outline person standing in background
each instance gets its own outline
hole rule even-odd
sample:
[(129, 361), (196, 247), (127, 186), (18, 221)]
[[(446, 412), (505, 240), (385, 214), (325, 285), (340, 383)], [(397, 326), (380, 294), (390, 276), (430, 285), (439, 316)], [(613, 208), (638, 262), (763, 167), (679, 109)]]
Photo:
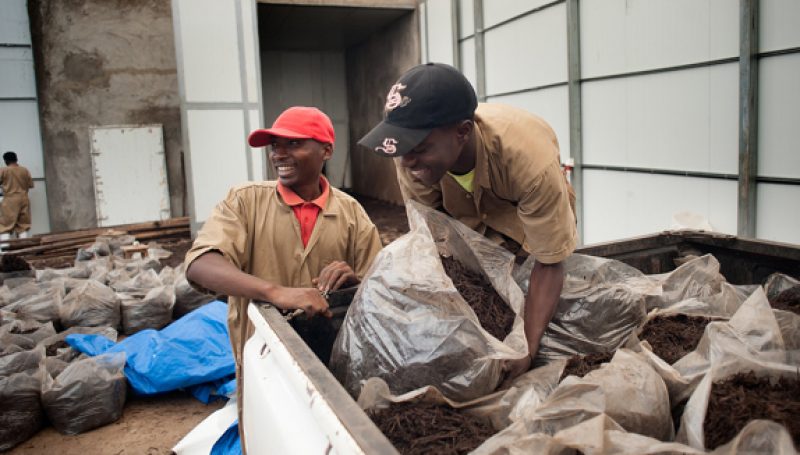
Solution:
[(16, 153), (12, 151), (7, 151), (3, 155), (6, 167), (0, 168), (0, 183), (3, 193), (3, 199), (0, 205), (0, 241), (7, 241), (13, 233), (19, 238), (27, 238), (31, 223), (30, 205), (28, 191), (35, 186), (28, 168), (19, 165)]

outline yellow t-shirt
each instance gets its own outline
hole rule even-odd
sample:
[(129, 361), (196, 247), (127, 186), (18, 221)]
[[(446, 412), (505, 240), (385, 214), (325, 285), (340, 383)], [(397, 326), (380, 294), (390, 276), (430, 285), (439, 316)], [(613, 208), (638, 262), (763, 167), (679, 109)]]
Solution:
[(473, 186), (474, 180), (475, 170), (474, 168), (466, 174), (460, 175), (454, 174), (450, 172), (447, 173), (462, 187), (469, 193), (473, 193)]

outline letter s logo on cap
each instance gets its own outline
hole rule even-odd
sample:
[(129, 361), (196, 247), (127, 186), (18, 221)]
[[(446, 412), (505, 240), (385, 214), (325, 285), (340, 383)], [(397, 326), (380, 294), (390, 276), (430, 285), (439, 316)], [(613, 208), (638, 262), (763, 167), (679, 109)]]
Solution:
[(408, 104), (411, 100), (410, 98), (401, 94), (400, 91), (406, 88), (406, 86), (400, 83), (396, 83), (398, 84), (393, 85), (387, 97), (387, 101), (385, 105), (385, 109), (387, 112), (393, 110), (398, 107), (402, 107)]
[(393, 138), (385, 138), (381, 146), (376, 147), (375, 150), (390, 155), (394, 154), (397, 150), (396, 148), (397, 140)]

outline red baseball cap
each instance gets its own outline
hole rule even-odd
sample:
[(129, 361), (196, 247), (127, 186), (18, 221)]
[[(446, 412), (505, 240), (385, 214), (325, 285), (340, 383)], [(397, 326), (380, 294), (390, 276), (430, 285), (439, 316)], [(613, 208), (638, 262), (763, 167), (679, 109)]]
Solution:
[(320, 142), (333, 144), (335, 140), (334, 128), (329, 117), (317, 108), (297, 106), (288, 109), (281, 113), (269, 129), (258, 129), (251, 132), (247, 140), (251, 147), (263, 147), (269, 144), (273, 136), (296, 139), (314, 139)]

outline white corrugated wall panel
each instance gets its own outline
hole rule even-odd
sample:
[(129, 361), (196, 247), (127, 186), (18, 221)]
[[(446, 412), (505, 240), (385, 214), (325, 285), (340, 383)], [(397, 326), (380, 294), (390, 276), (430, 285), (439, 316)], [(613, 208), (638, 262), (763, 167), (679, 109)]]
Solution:
[(600, 1), (584, 1), (580, 3), (581, 62), (583, 77), (591, 77), (680, 65), (739, 56), (739, 31), (738, 26), (739, 2), (727, 0), (604, 0)]
[(474, 4), (473, 0), (458, 0), (459, 4), (458, 7), (459, 37), (463, 38), (474, 34)]
[(461, 71), (472, 85), (475, 89), (477, 86), (477, 73), (475, 57), (475, 38), (469, 38), (469, 39), (462, 41), (459, 46), (460, 51)]
[(31, 215), (31, 225), (30, 234), (33, 235), (45, 233), (49, 233), (50, 229), (49, 216), (46, 193), (46, 181), (34, 181), (34, 188), (29, 191), (29, 195)]
[(0, 154), (6, 151), (14, 151), (18, 154), (19, 163), (29, 169), (33, 178), (45, 178), (44, 170), (38, 108), (36, 101), (21, 100), (23, 101), (0, 101)]
[(512, 0), (490, 1), (484, 1), (483, 8), (484, 27), (490, 27), (503, 21), (525, 13), (534, 9), (546, 5), (553, 0)]
[(762, 52), (791, 48), (800, 46), (800, 0), (767, 0), (760, 2), (759, 19), (760, 27), (759, 32), (759, 47)]
[(723, 65), (642, 76), (589, 82), (582, 84), (584, 163), (593, 164), (738, 174), (738, 64), (732, 63)]
[(242, 25), (243, 43), (246, 79), (247, 101), (254, 103), (260, 102), (259, 98), (257, 60), (256, 44), (257, 36), (257, 25), (254, 19), (256, 3), (251, 1), (241, 1)]
[(541, 117), (549, 123), (556, 133), (559, 142), (562, 162), (566, 161), (570, 156), (569, 131), (569, 121), (568, 90), (566, 86), (560, 86), (551, 88), (515, 94), (487, 98), (489, 102), (504, 103), (524, 109)]
[(181, 49), (185, 98), (187, 102), (242, 102), (242, 97), (236, 12), (235, 3), (231, 1), (203, 0), (173, 0), (179, 3), (181, 16), (180, 21)]
[(426, 23), (427, 61), (432, 62), (446, 63), (451, 65), (454, 63), (453, 48), (453, 26), (451, 4), (450, 0), (428, 0), (426, 3)]
[(250, 148), (246, 146), (246, 137), (241, 110), (187, 110), (187, 127), (191, 149), (191, 168), (193, 183), (194, 216), (196, 220), (205, 221), (215, 205), (223, 199), (231, 187), (245, 183), (248, 179), (246, 152), (250, 153)]
[(36, 93), (35, 80), (32, 49), (23, 47), (0, 47), (0, 98), (12, 98), (21, 97), (36, 98)]
[(760, 59), (759, 90), (758, 174), (762, 176), (800, 178), (800, 54), (791, 54)]
[[(258, 181), (267, 180), (268, 178), (267, 168), (268, 162), (268, 158), (266, 157), (264, 148), (251, 148), (248, 143), (249, 153), (252, 153), (252, 158), (253, 180)], [(248, 112), (250, 125), (252, 129), (256, 129), (264, 127), (261, 120), (259, 111), (256, 108)]]
[(486, 32), (485, 37), (486, 92), (490, 95), (567, 81), (567, 55), (566, 4), (560, 4), (514, 21)]
[(796, 209), (800, 200), (800, 186), (763, 183), (759, 183), (757, 189), (757, 237), (763, 239), (800, 244), (800, 211)]
[(26, 0), (2, 0), (0, 3), (0, 43), (9, 44), (20, 44), (27, 45), (31, 44), (30, 33), (27, 16)]
[(626, 172), (586, 170), (584, 174), (584, 234), (583, 243), (588, 244), (659, 232), (670, 228), (673, 215), (682, 211), (689, 211), (699, 214), (707, 219), (716, 232), (736, 234), (737, 192), (737, 182), (733, 181)]

